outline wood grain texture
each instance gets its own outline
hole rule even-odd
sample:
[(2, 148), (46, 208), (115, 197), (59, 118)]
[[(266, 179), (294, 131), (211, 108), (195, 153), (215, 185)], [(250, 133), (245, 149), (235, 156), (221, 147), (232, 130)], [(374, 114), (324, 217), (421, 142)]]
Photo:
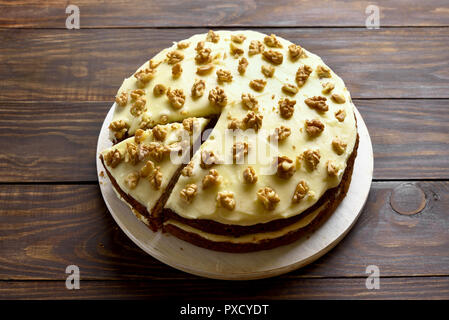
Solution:
[[(2, 29), (0, 33), (0, 62), (4, 67), (0, 73), (0, 101), (111, 101), (115, 95), (124, 78), (130, 75), (142, 64), (162, 49), (171, 45), (172, 42), (181, 40), (208, 29), (106, 29), (84, 30), (54, 30)], [(374, 30), (358, 29), (302, 29), (290, 28), (274, 30), (278, 35), (302, 45), (311, 51), (321, 56), (330, 67), (345, 80), (353, 98), (449, 98), (449, 51), (446, 46), (449, 41), (449, 28), (401, 28)], [(259, 29), (263, 32), (272, 33), (274, 29)]]
[[(250, 282), (244, 281), (234, 282), (202, 279), (188, 280), (183, 280), (181, 286), (179, 280), (167, 281), (81, 281), (80, 290), (66, 290), (64, 281), (0, 281), (0, 299), (47, 299), (52, 296), (58, 299), (161, 299), (168, 298), (208, 300), (264, 300), (283, 299), (287, 300), (294, 299), (422, 299), (449, 299), (449, 277), (381, 278), (379, 290), (367, 290), (365, 286), (366, 277), (362, 278), (320, 279), (296, 279), (276, 278)], [(175, 318), (177, 309), (165, 310), (164, 315)]]
[[(0, 182), (53, 182), (76, 181), (97, 181), (95, 165), (96, 147), (99, 132), (104, 118), (110, 107), (111, 102), (76, 103), (72, 102), (5, 102), (0, 104), (0, 150)], [(375, 162), (374, 179), (449, 179), (449, 115), (447, 111), (449, 100), (380, 100), (354, 100), (369, 129), (374, 149)]]
[[(117, 226), (105, 208), (98, 186), (94, 185), (2, 185), (0, 191), (0, 280), (62, 280), (66, 278), (65, 268), (72, 264), (79, 266), (82, 280), (141, 280), (200, 279), (165, 266), (135, 246)], [(382, 277), (449, 276), (449, 258), (446, 253), (449, 245), (449, 223), (447, 205), (449, 201), (449, 182), (414, 182), (426, 194), (426, 206), (419, 214), (407, 216), (396, 213), (390, 206), (390, 197), (393, 189), (407, 186), (399, 182), (374, 182), (366, 206), (354, 228), (337, 247), (316, 262), (302, 269), (280, 277), (284, 279), (310, 278), (365, 277), (366, 266), (373, 264), (379, 266)]]
[[(327, 1), (310, 1), (285, 0), (277, 1), (267, 0), (233, 1), (213, 0), (187, 1), (181, 2), (174, 0), (157, 1), (151, 0), (144, 3), (136, 0), (129, 1), (115, 0), (104, 2), (85, 0), (77, 0), (76, 5), (80, 7), (81, 28), (104, 27), (141, 27), (218, 26), (354, 26), (365, 26), (365, 21), (368, 15), (365, 11), (370, 2), (358, 0), (354, 1), (335, 0)], [(1, 0), (0, 5), (0, 26), (11, 28), (65, 28), (67, 1), (60, 0), (42, 1), (33, 0), (21, 1), (19, 5), (6, 0)], [(372, 3), (380, 7), (380, 22), (382, 26), (449, 26), (449, 12), (447, 8), (447, 2), (443, 0), (432, 0), (416, 2), (412, 4), (405, 0), (393, 1), (379, 0)]]

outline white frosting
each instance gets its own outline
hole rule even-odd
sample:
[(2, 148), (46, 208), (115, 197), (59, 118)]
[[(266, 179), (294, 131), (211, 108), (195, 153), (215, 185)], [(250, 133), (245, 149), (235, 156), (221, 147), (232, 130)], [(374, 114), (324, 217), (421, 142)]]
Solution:
[[(229, 122), (228, 117), (242, 119), (248, 111), (241, 106), (241, 93), (252, 93), (260, 104), (259, 112), (263, 115), (262, 129), (272, 131), (282, 125), (291, 128), (291, 135), (284, 141), (279, 143), (279, 155), (286, 156), (295, 161), (306, 149), (319, 150), (321, 158), (317, 168), (312, 171), (308, 170), (302, 160), (293, 176), (286, 180), (273, 175), (261, 175), (262, 167), (260, 162), (251, 165), (255, 170), (259, 180), (253, 185), (244, 184), (242, 173), (248, 164), (222, 164), (213, 166), (224, 179), (220, 185), (203, 190), (201, 180), (210, 171), (199, 168), (200, 156), (198, 151), (193, 157), (194, 169), (193, 177), (180, 176), (165, 206), (186, 219), (210, 219), (224, 224), (251, 225), (294, 216), (310, 208), (329, 189), (337, 186), (340, 182), (348, 159), (355, 145), (357, 133), (352, 101), (343, 81), (331, 70), (331, 78), (319, 79), (316, 70), (319, 65), (326, 66), (319, 56), (304, 50), (307, 56), (294, 61), (290, 59), (288, 51), (289, 41), (277, 37), (284, 48), (268, 48), (265, 44), (265, 50), (273, 50), (283, 54), (283, 64), (274, 65), (264, 59), (261, 54), (248, 55), (248, 48), (251, 40), (258, 40), (263, 43), (266, 35), (252, 31), (216, 31), (220, 38), (219, 43), (205, 42), (206, 47), (211, 48), (215, 69), (206, 76), (196, 75), (197, 65), (194, 58), (196, 54), (195, 47), (199, 41), (205, 41), (207, 34), (199, 34), (180, 42), (190, 42), (190, 47), (183, 49), (177, 49), (177, 44), (162, 51), (153, 58), (154, 62), (164, 61), (156, 69), (156, 76), (145, 86), (147, 106), (147, 111), (139, 117), (134, 117), (130, 112), (132, 101), (124, 107), (116, 106), (113, 120), (124, 120), (130, 125), (129, 134), (133, 134), (139, 126), (142, 117), (147, 117), (156, 125), (164, 114), (169, 122), (178, 121), (187, 117), (220, 114), (219, 119), (209, 139), (201, 146), (202, 150), (213, 151), (221, 157), (225, 157), (223, 147), (218, 141), (223, 138)], [(162, 84), (173, 89), (182, 89), (186, 97), (184, 107), (175, 110), (169, 103), (166, 95), (158, 96), (153, 95), (153, 87), (158, 84)], [(309, 65), (313, 70), (305, 84), (293, 98), (281, 90), (284, 84), (296, 85), (295, 78), (298, 66)], [(266, 210), (258, 200), (256, 194), (259, 189), (268, 186), (272, 187), (280, 197), (280, 201), (274, 210)], [(180, 63), (183, 70), (182, 75), (175, 80), (172, 76), (172, 66), (165, 61), (167, 53), (178, 50), (184, 54), (184, 58)], [(228, 99), (228, 105), (222, 109), (212, 106), (208, 99), (209, 91), (217, 86), (223, 88)], [(217, 207), (216, 196), (219, 191), (230, 191), (234, 193), (236, 205), (234, 210)], [(293, 117), (287, 120), (279, 115), (278, 101), (282, 98), (288, 98), (296, 101)], [(329, 108), (328, 112), (320, 113), (305, 104), (304, 100), (314, 96), (326, 96)], [(304, 127), (305, 120), (319, 119), (326, 127), (318, 137), (309, 138)], [(302, 180), (306, 181), (310, 189), (309, 195), (297, 203), (291, 203), (296, 185)], [(246, 38), (243, 43), (235, 45), (245, 51), (243, 55), (236, 57), (230, 55), (231, 35), (243, 34)], [(186, 203), (179, 195), (181, 190), (191, 183), (198, 185), (198, 193), (191, 203)], [(200, 99), (192, 99), (190, 92), (195, 79), (203, 79), (207, 85), (204, 94)], [(345, 97), (346, 103), (337, 104), (330, 98), (330, 94), (322, 94), (322, 83), (331, 82), (335, 87), (332, 92)], [(125, 80), (118, 93), (128, 92), (138, 88), (135, 76)], [(331, 146), (333, 138), (338, 138), (347, 144), (345, 152), (338, 156)], [(264, 79), (268, 83), (262, 92), (258, 92), (249, 87), (249, 82), (256, 79)], [(232, 82), (218, 82), (216, 72), (219, 69), (230, 71), (233, 77)], [(339, 171), (337, 177), (329, 177), (326, 167), (327, 160), (333, 160)], [(250, 145), (255, 145), (268, 148), (269, 143), (266, 137), (258, 136), (249, 141)], [(266, 78), (261, 71), (262, 65), (274, 66), (275, 72), (273, 78)], [(238, 71), (238, 63), (243, 56), (248, 60), (248, 66), (243, 76)], [(339, 110), (344, 110), (346, 114), (345, 120), (339, 123), (334, 114)], [(143, 201), (149, 203), (155, 199), (142, 189)], [(149, 67), (149, 63), (145, 63), (139, 70)]]
[[(149, 179), (141, 177), (136, 187), (132, 189), (125, 183), (125, 179), (130, 173), (137, 172), (143, 167), (148, 159), (141, 161), (134, 165), (123, 160), (114, 168), (105, 164), (107, 169), (114, 178), (121, 190), (122, 190), (147, 208), (149, 213), (165, 190), (171, 179), (180, 166), (180, 164), (173, 163), (169, 157), (160, 162), (155, 162), (155, 165), (160, 167), (162, 175), (162, 182), (160, 188), (157, 190), (152, 186)], [(167, 128), (167, 135), (162, 144), (171, 145), (178, 142), (184, 131), (183, 125), (179, 123), (173, 123), (161, 127)], [(131, 137), (105, 150), (101, 153), (104, 157), (109, 151), (118, 149), (123, 156), (126, 152), (126, 147), (128, 143), (135, 143), (135, 138)], [(145, 131), (145, 139), (140, 143), (148, 144), (154, 141), (152, 129)], [(210, 120), (202, 118), (196, 118), (202, 131)]]

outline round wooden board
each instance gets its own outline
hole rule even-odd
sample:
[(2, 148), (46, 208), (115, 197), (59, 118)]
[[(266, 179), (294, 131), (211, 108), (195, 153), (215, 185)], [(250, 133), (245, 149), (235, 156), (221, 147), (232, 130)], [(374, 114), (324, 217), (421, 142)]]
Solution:
[[(193, 274), (214, 279), (243, 280), (266, 278), (286, 273), (304, 266), (314, 261), (332, 249), (347, 233), (355, 223), (367, 199), (371, 184), (373, 171), (373, 152), (370, 137), (366, 126), (359, 112), (355, 109), (357, 120), (359, 136), (359, 142), (358, 155), (355, 161), (353, 176), (347, 195), (334, 213), (315, 232), (307, 234), (292, 244), (273, 249), (250, 253), (225, 253), (204, 249), (183, 241), (171, 235), (159, 232), (153, 232), (143, 223), (136, 218), (128, 206), (118, 198), (107, 176), (100, 178), (100, 186), (103, 197), (110, 212), (117, 223), (130, 239), (146, 252), (160, 261), (177, 269)], [(99, 152), (112, 145), (109, 139), (109, 133), (108, 126), (111, 121), (114, 108), (114, 104), (105, 119), (101, 129), (97, 146), (97, 170), (99, 175), (104, 169), (98, 157)]]

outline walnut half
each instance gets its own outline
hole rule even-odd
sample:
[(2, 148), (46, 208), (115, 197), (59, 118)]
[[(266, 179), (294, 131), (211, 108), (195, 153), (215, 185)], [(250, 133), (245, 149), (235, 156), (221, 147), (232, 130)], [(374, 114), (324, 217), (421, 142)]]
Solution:
[(224, 192), (218, 192), (216, 199), (217, 201), (217, 205), (218, 207), (222, 207), (226, 209), (231, 211), (235, 209), (236, 203), (235, 199), (234, 198), (234, 193), (226, 191), (222, 191)]
[(257, 197), (260, 202), (262, 202), (263, 206), (268, 210), (274, 210), (274, 209), (280, 201), (280, 199), (277, 193), (270, 187), (266, 187), (259, 189), (257, 193)]
[(277, 176), (283, 179), (288, 179), (293, 176), (296, 171), (295, 165), (293, 161), (294, 160), (292, 160), (286, 156), (281, 156), (277, 158)]
[(301, 180), (297, 185), (294, 192), (292, 199), (293, 204), (294, 203), (297, 203), (306, 196), (309, 190), (309, 187), (307, 183), (303, 180)]
[(309, 98), (304, 101), (309, 107), (316, 110), (320, 112), (324, 112), (328, 111), (329, 108), (327, 104), (326, 105), (327, 98), (325, 97), (319, 96), (316, 96)]
[(185, 188), (180, 191), (180, 195), (181, 199), (182, 199), (188, 203), (192, 202), (193, 198), (196, 196), (198, 188), (197, 185), (193, 184), (187, 184)]
[(246, 184), (254, 184), (257, 182), (258, 178), (254, 169), (250, 166), (243, 171), (243, 179)]

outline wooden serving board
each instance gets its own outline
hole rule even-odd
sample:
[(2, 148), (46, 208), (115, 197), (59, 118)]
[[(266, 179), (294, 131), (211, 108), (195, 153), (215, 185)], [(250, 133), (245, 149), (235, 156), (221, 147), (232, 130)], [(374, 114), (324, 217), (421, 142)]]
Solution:
[[(250, 253), (224, 253), (201, 248), (170, 235), (152, 231), (136, 218), (128, 206), (118, 198), (107, 176), (100, 178), (100, 188), (106, 204), (112, 216), (125, 234), (143, 250), (155, 258), (168, 265), (180, 270), (193, 274), (214, 279), (241, 280), (257, 279), (271, 277), (286, 273), (304, 266), (314, 261), (332, 249), (347, 233), (355, 223), (367, 199), (371, 184), (373, 173), (373, 151), (370, 137), (366, 126), (359, 112), (355, 109), (357, 120), (359, 136), (359, 144), (358, 155), (355, 161), (352, 181), (346, 197), (341, 203), (337, 209), (315, 232), (305, 235), (292, 244), (273, 249)], [(111, 122), (114, 106), (111, 107), (103, 123), (97, 145), (97, 169), (99, 176), (104, 169), (98, 157), (99, 152), (110, 146), (108, 125)]]

